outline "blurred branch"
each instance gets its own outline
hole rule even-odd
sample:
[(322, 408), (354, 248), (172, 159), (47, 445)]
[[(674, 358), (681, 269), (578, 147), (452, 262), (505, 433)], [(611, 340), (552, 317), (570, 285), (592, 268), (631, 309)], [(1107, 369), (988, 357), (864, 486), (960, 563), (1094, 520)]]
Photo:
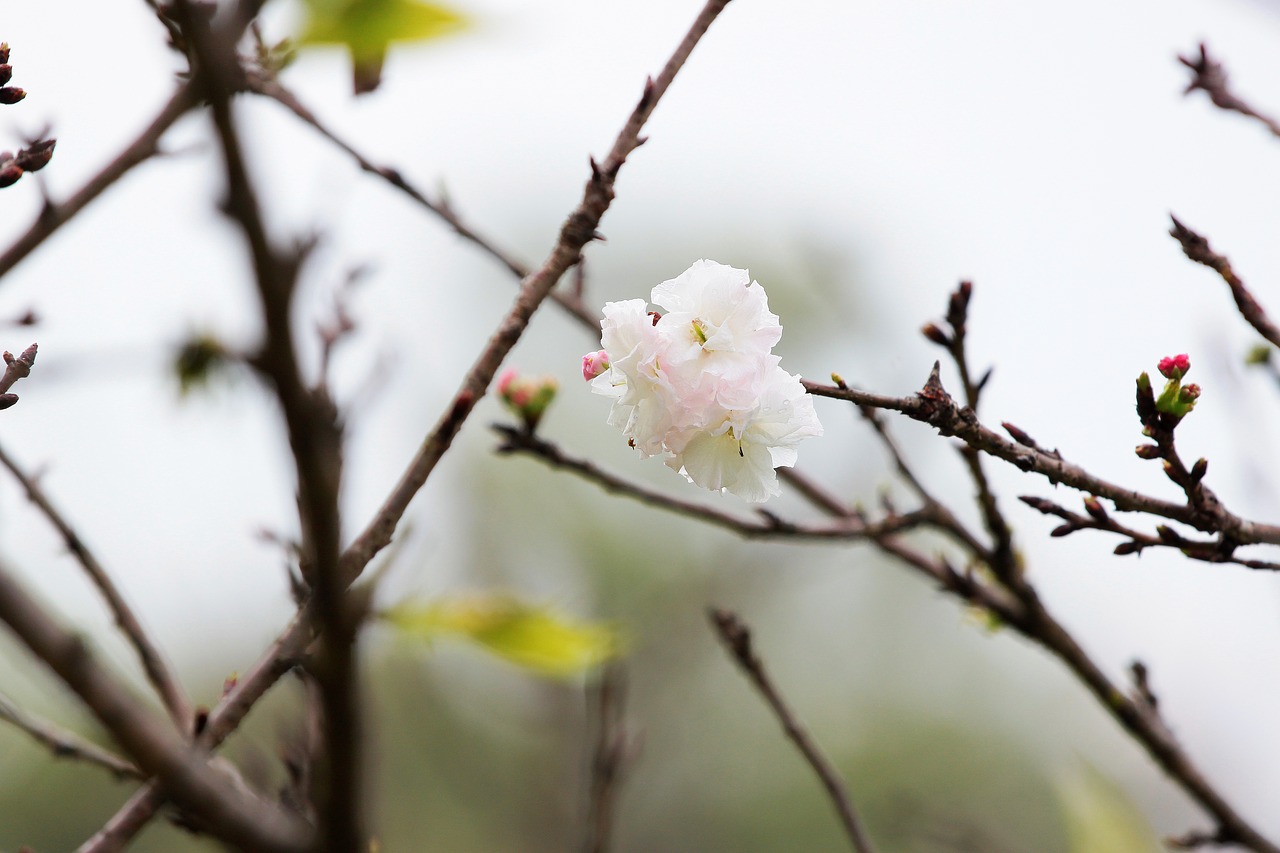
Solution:
[(17, 707), (8, 697), (0, 693), (0, 718), (26, 733), (51, 751), (55, 757), (70, 758), (99, 766), (109, 771), (118, 779), (142, 779), (146, 776), (133, 764), (116, 754), (104, 749), (74, 733), (61, 728)]
[(296, 470), (304, 572), (312, 593), (320, 646), (314, 662), (324, 716), (324, 772), (315, 793), (320, 835), (333, 853), (357, 853), (368, 846), (361, 824), (360, 708), (354, 645), (361, 617), (345, 598), (347, 584), (339, 574), (340, 536), (339, 494), (342, 465), (342, 429), (338, 412), (322, 385), (310, 389), (302, 378), (292, 331), (292, 308), (298, 274), (308, 249), (305, 245), (283, 253), (272, 245), (243, 156), (230, 105), (231, 98), (244, 82), (235, 47), (246, 21), (233, 20), (216, 30), (186, 2), (179, 4), (179, 22), (192, 47), (198, 73), (192, 80), (208, 98), (223, 155), (227, 187), (226, 214), (239, 225), (251, 253), (266, 336), (252, 363), (270, 381), (281, 406)]
[(797, 748), (823, 784), (855, 851), (859, 853), (873, 853), (873, 848), (840, 776), (787, 705), (767, 674), (762, 662), (754, 650), (750, 630), (735, 613), (724, 609), (712, 608), (708, 614), (711, 624), (737, 664), (763, 697), (781, 724), (787, 736)]
[(1263, 337), (1273, 345), (1280, 347), (1280, 329), (1273, 324), (1263, 309), (1234, 271), (1227, 257), (1213, 252), (1206, 238), (1188, 228), (1175, 217), (1171, 216), (1173, 226), (1169, 233), (1179, 242), (1185, 255), (1194, 262), (1204, 265), (1217, 272), (1230, 288), (1238, 310), (1247, 322)]
[(65, 546), (80, 564), (107, 604), (117, 625), (135, 649), (146, 676), (163, 702), (179, 731), (189, 735), (192, 731), (192, 714), (191, 705), (174, 674), (108, 573), (64, 516), (53, 506), (36, 480), (27, 474), (4, 449), (0, 446), (0, 464), (7, 468), (23, 488), (28, 498), (44, 515), (61, 537)]
[(247, 798), (227, 777), (207, 765), (203, 754), (190, 746), (174, 729), (163, 724), (109, 674), (107, 668), (97, 661), (81, 638), (60, 628), (5, 570), (0, 570), (0, 617), (35, 656), (45, 663), (81, 700), (143, 771), (158, 778), (169, 796), (183, 809), (216, 829), (219, 838), (247, 849), (299, 853), (311, 850), (311, 828), (261, 800)]
[(621, 664), (612, 663), (604, 666), (597, 677), (589, 681), (587, 687), (589, 701), (594, 706), (597, 730), (596, 743), (591, 762), (585, 842), (582, 849), (586, 853), (607, 853), (611, 834), (614, 808), (622, 773), (634, 750), (624, 721), (626, 686), (625, 674)]
[(1228, 76), (1222, 64), (1213, 59), (1208, 55), (1206, 46), (1203, 42), (1198, 45), (1198, 56), (1178, 56), (1178, 61), (1192, 71), (1193, 76), (1191, 81), (1184, 90), (1184, 95), (1200, 90), (1204, 90), (1214, 105), (1223, 110), (1236, 112), (1261, 122), (1273, 135), (1280, 136), (1280, 124), (1274, 119), (1257, 111), (1231, 91), (1228, 84)]
[(189, 83), (179, 88), (147, 127), (109, 163), (68, 199), (60, 203), (47, 202), (34, 223), (0, 255), (0, 279), (57, 230), (65, 224), (132, 169), (157, 154), (159, 141), (163, 134), (197, 102)]
[[(341, 576), (347, 584), (357, 578), (378, 552), (390, 542), (402, 515), (489, 384), (507, 352), (515, 344), (534, 311), (563, 274), (580, 259), (583, 247), (596, 237), (596, 227), (612, 200), (614, 183), (627, 156), (643, 142), (639, 134), (648, 117), (704, 33), (730, 0), (709, 0), (657, 79), (648, 81), (643, 94), (602, 166), (594, 162), (581, 202), (563, 226), (557, 243), (541, 267), (524, 278), (517, 299), (467, 376), (450, 409), (441, 417), (376, 515), (340, 556)], [(211, 714), (199, 742), (211, 748), (232, 732), (258, 699), (289, 669), (312, 639), (309, 603)], [(132, 797), (95, 836), (79, 848), (79, 853), (104, 853), (119, 850), (145, 825), (163, 803), (166, 796), (154, 780)]]

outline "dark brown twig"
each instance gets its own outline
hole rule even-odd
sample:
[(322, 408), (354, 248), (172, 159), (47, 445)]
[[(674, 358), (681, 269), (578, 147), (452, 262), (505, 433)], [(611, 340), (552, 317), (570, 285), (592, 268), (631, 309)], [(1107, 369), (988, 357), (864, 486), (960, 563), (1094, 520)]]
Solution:
[(667, 493), (649, 489), (604, 471), (590, 461), (568, 455), (557, 446), (518, 427), (496, 424), (491, 428), (505, 439), (496, 451), (504, 454), (521, 453), (533, 456), (553, 468), (563, 469), (595, 484), (602, 489), (675, 514), (693, 518), (751, 539), (773, 539), (849, 541), (874, 539), (937, 523), (940, 519), (928, 508), (902, 514), (893, 514), (877, 522), (868, 521), (858, 513), (841, 511), (831, 513), (837, 520), (834, 524), (818, 525), (786, 521), (768, 512), (761, 511), (761, 520), (746, 519), (713, 507), (673, 497)]
[(180, 732), (192, 733), (192, 714), (191, 705), (177, 678), (108, 573), (69, 522), (52, 504), (37, 481), (27, 474), (4, 449), (0, 446), (0, 464), (7, 468), (25, 491), (29, 500), (35, 505), (57, 531), (67, 549), (78, 561), (107, 604), (117, 625), (134, 648), (148, 679), (161, 699)]
[(1173, 226), (1169, 232), (1179, 243), (1185, 255), (1193, 261), (1213, 269), (1228, 284), (1239, 312), (1258, 333), (1273, 345), (1280, 347), (1280, 329), (1273, 323), (1236, 273), (1225, 256), (1213, 252), (1207, 239), (1189, 228), (1175, 217), (1171, 216)]
[(196, 103), (189, 85), (182, 85), (174, 94), (148, 126), (108, 164), (88, 181), (83, 187), (61, 203), (47, 203), (33, 224), (0, 255), (0, 279), (59, 229), (132, 169), (157, 154), (159, 141), (163, 134)]
[(1188, 57), (1179, 54), (1178, 61), (1193, 72), (1192, 80), (1184, 90), (1184, 94), (1190, 94), (1197, 90), (1204, 90), (1214, 105), (1223, 110), (1236, 112), (1261, 122), (1273, 135), (1280, 136), (1280, 122), (1256, 110), (1232, 92), (1228, 84), (1228, 76), (1222, 64), (1208, 56), (1206, 45), (1202, 42), (1198, 47), (1198, 56)]
[(916, 395), (902, 398), (804, 381), (808, 393), (881, 409), (897, 411), (915, 420), (931, 425), (943, 435), (956, 437), (977, 450), (1003, 460), (1022, 470), (1044, 475), (1048, 480), (1112, 501), (1118, 511), (1146, 513), (1181, 522), (1204, 532), (1227, 532), (1239, 544), (1280, 544), (1280, 526), (1246, 520), (1231, 513), (1221, 505), (1209, 515), (1199, 508), (1158, 499), (1106, 481), (1063, 459), (1061, 454), (1009, 440), (981, 424), (973, 412), (956, 404), (935, 377), (939, 368), (935, 364), (934, 371), (924, 389)]
[(859, 853), (872, 853), (873, 848), (840, 776), (787, 705), (765, 671), (763, 664), (754, 650), (750, 630), (735, 613), (724, 609), (712, 608), (708, 613), (711, 624), (737, 664), (760, 693), (781, 724), (787, 736), (797, 748), (823, 784), (855, 851)]
[(361, 824), (360, 719), (354, 646), (360, 620), (345, 598), (348, 582), (339, 575), (340, 535), (339, 495), (342, 465), (342, 430), (337, 410), (322, 386), (310, 389), (302, 377), (292, 333), (292, 307), (297, 277), (306, 249), (282, 253), (272, 245), (242, 153), (229, 102), (244, 80), (234, 47), (247, 22), (233, 20), (217, 31), (183, 2), (179, 22), (196, 58), (197, 75), (193, 80), (208, 98), (222, 151), (228, 188), (225, 212), (239, 225), (251, 253), (266, 335), (253, 363), (273, 387), (283, 413), (297, 475), (299, 516), (302, 532), (303, 567), (312, 591), (320, 643), (314, 666), (323, 706), (325, 771), (316, 792), (320, 835), (333, 853), (357, 853), (368, 847)]

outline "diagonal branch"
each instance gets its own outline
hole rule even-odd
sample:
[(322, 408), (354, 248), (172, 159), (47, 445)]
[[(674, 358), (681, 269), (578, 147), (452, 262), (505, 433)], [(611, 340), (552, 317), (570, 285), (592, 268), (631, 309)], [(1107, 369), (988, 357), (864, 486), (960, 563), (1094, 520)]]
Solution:
[(1179, 62), (1191, 70), (1193, 74), (1192, 80), (1184, 90), (1184, 94), (1189, 94), (1197, 90), (1204, 90), (1214, 105), (1223, 110), (1236, 112), (1259, 121), (1275, 136), (1280, 136), (1280, 122), (1258, 111), (1232, 92), (1228, 84), (1228, 76), (1222, 64), (1208, 56), (1206, 45), (1202, 42), (1198, 48), (1198, 56), (1190, 57), (1178, 55)]
[(787, 705), (767, 674), (762, 662), (754, 649), (750, 630), (734, 612), (713, 607), (708, 614), (713, 627), (735, 661), (762, 696), (783, 727), (784, 731), (819, 778), (837, 812), (856, 853), (873, 853), (873, 848), (840, 775)]
[(109, 163), (68, 199), (59, 203), (48, 202), (32, 225), (0, 255), (0, 279), (55, 232), (136, 166), (146, 161), (159, 152), (159, 140), (172, 125), (197, 103), (190, 84), (184, 84), (179, 88), (147, 127)]
[(516, 299), (464, 379), (450, 407), (432, 429), (383, 506), (343, 554), (344, 573), (348, 580), (356, 578), (374, 555), (389, 543), (400, 519), (485, 392), (504, 359), (520, 337), (533, 314), (567, 270), (580, 261), (584, 247), (599, 236), (596, 230), (613, 199), (616, 179), (629, 154), (644, 142), (639, 133), (696, 45), (730, 0), (709, 0), (657, 78), (647, 81), (642, 95), (602, 164), (592, 161), (592, 174), (587, 183), (580, 203), (562, 227), (557, 243), (541, 266), (523, 279)]
[(1169, 233), (1179, 242), (1185, 255), (1193, 261), (1213, 269), (1228, 285), (1240, 314), (1260, 335), (1275, 346), (1280, 347), (1280, 329), (1273, 323), (1236, 273), (1225, 256), (1213, 252), (1207, 239), (1186, 226), (1175, 217), (1171, 216), (1173, 226)]
[(120, 779), (145, 779), (144, 774), (133, 764), (120, 756), (93, 743), (73, 732), (68, 731), (19, 708), (7, 697), (0, 693), (0, 718), (26, 733), (36, 741), (46, 747), (57, 757), (66, 757), (97, 765), (107, 770)]
[(249, 798), (226, 777), (207, 765), (205, 755), (192, 747), (180, 734), (160, 722), (97, 661), (82, 639), (58, 626), (38, 602), (28, 595), (6, 570), (0, 569), (0, 620), (74, 692), (143, 771), (158, 778), (169, 796), (182, 808), (216, 830), (219, 838), (248, 850), (302, 853), (311, 849), (312, 831), (308, 825), (256, 798)]
[(114, 617), (117, 625), (135, 649), (146, 676), (157, 692), (180, 732), (191, 734), (193, 717), (190, 703), (177, 678), (108, 573), (64, 516), (53, 506), (35, 479), (28, 475), (4, 449), (0, 446), (0, 464), (9, 470), (25, 491), (29, 499), (45, 516), (61, 537), (65, 546), (73, 555), (102, 595)]

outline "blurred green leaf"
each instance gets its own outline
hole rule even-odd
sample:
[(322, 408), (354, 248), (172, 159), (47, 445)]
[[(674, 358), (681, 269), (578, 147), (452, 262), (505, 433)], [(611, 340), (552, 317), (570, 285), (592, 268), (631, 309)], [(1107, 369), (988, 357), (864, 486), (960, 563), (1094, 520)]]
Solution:
[(538, 674), (559, 677), (573, 676), (616, 657), (621, 649), (616, 631), (602, 623), (578, 622), (554, 613), (546, 608), (531, 606), (504, 593), (451, 598), (427, 604), (406, 602), (382, 614), (382, 618), (406, 636), (429, 641), (441, 636), (460, 636), (476, 642), (494, 654)]
[(345, 46), (351, 55), (353, 63), (354, 87), (357, 94), (371, 91), (378, 86), (385, 57), (391, 42), (422, 42), (442, 37), (462, 28), (467, 22), (463, 16), (441, 5), (413, 0), (304, 0), (308, 15), (308, 23), (300, 40), (303, 45), (332, 44)]
[(174, 357), (173, 370), (178, 380), (181, 393), (185, 395), (197, 388), (208, 385), (211, 379), (224, 371), (228, 364), (228, 354), (222, 343), (213, 335), (201, 332), (191, 334), (181, 345)]
[(1120, 789), (1096, 770), (1086, 767), (1083, 771), (1058, 786), (1059, 794), (1071, 853), (1156, 853), (1164, 848), (1143, 817)]

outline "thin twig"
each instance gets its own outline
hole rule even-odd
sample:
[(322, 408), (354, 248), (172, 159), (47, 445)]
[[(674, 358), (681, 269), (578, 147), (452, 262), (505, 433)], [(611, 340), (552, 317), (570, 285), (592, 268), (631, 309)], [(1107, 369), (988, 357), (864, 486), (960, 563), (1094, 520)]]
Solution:
[(0, 279), (23, 259), (42, 244), (59, 228), (70, 220), (136, 166), (144, 162), (159, 152), (159, 141), (163, 134), (196, 103), (190, 86), (185, 84), (180, 87), (146, 128), (109, 163), (85, 183), (83, 187), (61, 203), (46, 203), (33, 224), (0, 255)]
[(592, 174), (585, 187), (582, 200), (563, 226), (556, 244), (543, 264), (523, 280), (516, 300), (468, 372), (451, 405), (428, 435), (383, 506), (343, 555), (346, 578), (353, 579), (390, 540), (401, 517), (455, 437), (463, 423), (484, 394), (505, 357), (519, 339), (534, 312), (567, 270), (577, 263), (585, 246), (598, 237), (596, 228), (613, 200), (616, 178), (629, 154), (644, 142), (640, 134), (649, 117), (703, 35), (731, 0), (709, 0), (657, 78), (647, 81), (643, 93), (603, 163), (592, 162)]
[(243, 77), (234, 46), (244, 27), (236, 20), (216, 32), (184, 2), (180, 22), (197, 58), (197, 81), (209, 100), (222, 152), (228, 187), (226, 212), (240, 227), (251, 253), (266, 333), (261, 349), (252, 362), (273, 386), (282, 410), (295, 463), (304, 570), (308, 570), (320, 643), (315, 669), (323, 704), (325, 769), (318, 792), (319, 831), (328, 849), (337, 853), (355, 853), (368, 847), (361, 824), (360, 712), (354, 646), (359, 620), (345, 598), (348, 582), (339, 576), (340, 534), (339, 494), (342, 464), (342, 430), (337, 410), (322, 386), (312, 389), (303, 381), (292, 333), (292, 308), (296, 279), (306, 249), (283, 253), (272, 246), (243, 156), (230, 105), (231, 96), (242, 86)]
[(48, 721), (21, 709), (6, 696), (0, 693), (0, 718), (16, 727), (50, 750), (55, 757), (74, 759), (99, 766), (109, 771), (118, 779), (146, 779), (145, 775), (132, 763), (120, 756), (93, 743), (73, 732), (61, 728)]
[(1198, 56), (1190, 57), (1179, 55), (1177, 60), (1193, 72), (1193, 78), (1184, 91), (1186, 95), (1198, 90), (1204, 90), (1214, 105), (1223, 110), (1236, 112), (1261, 122), (1273, 135), (1280, 136), (1280, 122), (1256, 110), (1232, 92), (1228, 85), (1228, 76), (1223, 66), (1208, 55), (1206, 45), (1202, 42), (1198, 48)]
[(148, 680), (154, 687), (180, 732), (189, 735), (192, 731), (192, 707), (177, 678), (108, 573), (69, 522), (52, 504), (37, 481), (26, 473), (4, 449), (0, 446), (0, 463), (9, 470), (25, 491), (29, 500), (35, 505), (57, 531), (66, 547), (80, 564), (107, 604), (118, 626), (134, 648)]
[(675, 514), (692, 518), (752, 539), (827, 540), (845, 541), (868, 540), (903, 532), (919, 527), (937, 523), (939, 519), (928, 509), (888, 517), (878, 522), (870, 522), (857, 513), (831, 513), (837, 520), (834, 524), (818, 525), (786, 521), (766, 511), (760, 511), (761, 520), (748, 519), (707, 505), (683, 500), (660, 491), (649, 489), (605, 471), (590, 461), (568, 455), (557, 446), (522, 429), (496, 423), (492, 428), (505, 439), (496, 452), (505, 454), (521, 453), (533, 456), (553, 468), (563, 469), (597, 485), (602, 489)]
[(1219, 506), (1210, 514), (1199, 508), (1163, 500), (1108, 482), (1063, 459), (1060, 454), (1006, 439), (980, 423), (972, 411), (958, 406), (932, 376), (924, 389), (916, 395), (901, 398), (807, 381), (802, 382), (808, 393), (881, 409), (897, 411), (915, 420), (929, 424), (944, 435), (957, 437), (977, 450), (1003, 460), (1022, 470), (1041, 474), (1054, 483), (1060, 483), (1090, 494), (1112, 500), (1118, 511), (1146, 513), (1182, 522), (1204, 532), (1228, 532), (1238, 544), (1280, 544), (1280, 526), (1246, 520)]
[(859, 853), (872, 853), (873, 848), (839, 774), (789, 708), (765, 671), (763, 664), (754, 650), (750, 630), (735, 613), (724, 609), (712, 608), (707, 612), (712, 625), (735, 661), (761, 694), (781, 724), (787, 736), (797, 748), (823, 784), (855, 851)]
[(115, 679), (79, 637), (62, 629), (7, 571), (0, 569), (0, 621), (5, 622), (18, 638), (78, 696), (141, 770), (160, 779), (168, 795), (183, 809), (201, 820), (202, 824), (215, 828), (218, 838), (247, 849), (285, 853), (304, 853), (312, 849), (312, 829), (304, 823), (259, 799), (249, 798), (226, 777), (206, 764), (206, 756), (195, 749), (171, 727), (163, 723)]
[(585, 842), (582, 849), (586, 853), (604, 853), (608, 850), (613, 820), (613, 813), (623, 770), (632, 753), (632, 746), (624, 720), (626, 685), (625, 673), (620, 662), (607, 664), (587, 686), (589, 705), (594, 707), (596, 723), (596, 741), (591, 760)]
[(1228, 285), (1240, 314), (1255, 330), (1273, 345), (1280, 347), (1280, 329), (1273, 323), (1236, 273), (1225, 256), (1213, 252), (1207, 239), (1186, 226), (1175, 217), (1171, 216), (1173, 226), (1169, 233), (1179, 242), (1185, 255), (1193, 261), (1213, 269)]

